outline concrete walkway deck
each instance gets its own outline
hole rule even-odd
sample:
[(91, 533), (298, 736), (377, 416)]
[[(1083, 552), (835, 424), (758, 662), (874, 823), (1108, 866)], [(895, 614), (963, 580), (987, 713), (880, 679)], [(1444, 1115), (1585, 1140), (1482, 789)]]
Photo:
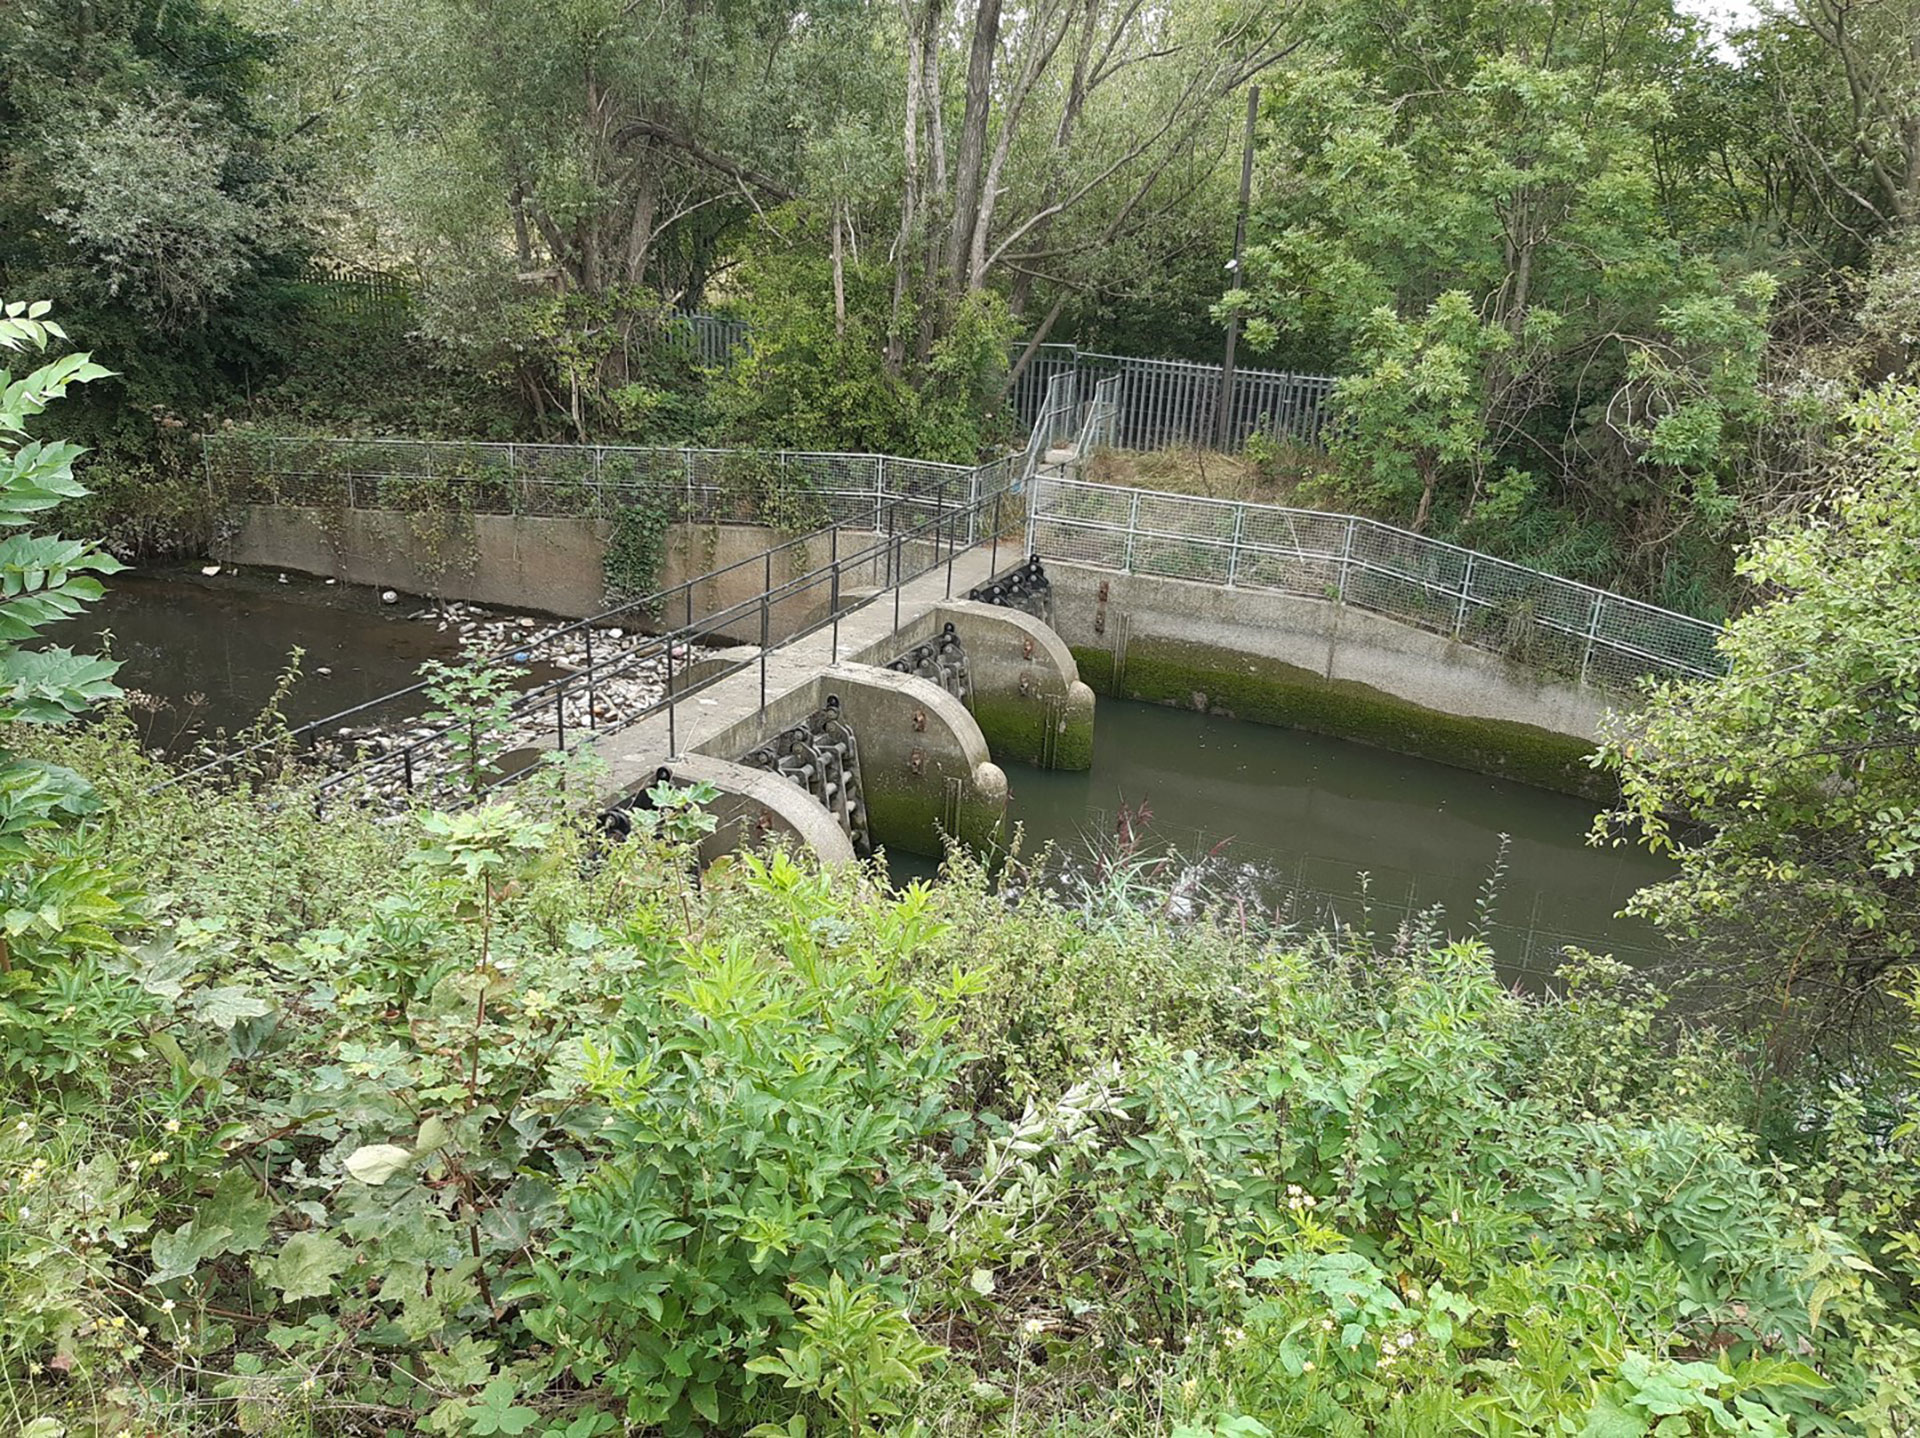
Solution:
[[(695, 752), (733, 729), (764, 717), (757, 729), (762, 738), (797, 720), (813, 707), (814, 681), (834, 667), (834, 627), (830, 624), (773, 650), (766, 656), (764, 716), (760, 664), (757, 660), (696, 694), (676, 700), (670, 735), (668, 711), (661, 709), (620, 730), (598, 735), (591, 743), (609, 768), (606, 786), (609, 801), (650, 785), (657, 769), (677, 755)], [(839, 621), (838, 654), (839, 662), (884, 665), (910, 644), (895, 637), (949, 598), (958, 599), (993, 577), (994, 546), (983, 543), (957, 553), (950, 567), (945, 563), (900, 587), (897, 630), (894, 590), (886, 589), (856, 610), (844, 611)], [(1018, 542), (1001, 541), (997, 556), (1003, 567), (1025, 560)], [(807, 696), (802, 711), (788, 715), (795, 705), (781, 702), (798, 691)]]

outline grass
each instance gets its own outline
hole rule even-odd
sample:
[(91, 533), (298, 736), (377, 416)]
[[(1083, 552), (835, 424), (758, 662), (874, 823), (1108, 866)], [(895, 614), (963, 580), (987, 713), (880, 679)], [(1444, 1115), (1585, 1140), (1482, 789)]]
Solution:
[(1177, 446), (1151, 451), (1103, 450), (1093, 456), (1084, 467), (1084, 478), (1091, 482), (1130, 488), (1151, 489), (1218, 499), (1311, 508), (1324, 507), (1300, 495), (1301, 485), (1327, 467), (1326, 456), (1308, 447), (1282, 444), (1274, 457), (1255, 460), (1245, 452), (1227, 453), (1194, 446)]

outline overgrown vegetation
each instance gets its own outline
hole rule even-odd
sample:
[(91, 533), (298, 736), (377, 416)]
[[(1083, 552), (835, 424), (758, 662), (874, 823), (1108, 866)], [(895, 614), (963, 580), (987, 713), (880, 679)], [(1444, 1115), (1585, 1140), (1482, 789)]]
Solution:
[(300, 794), (163, 790), (114, 722), (59, 745), (58, 756), (95, 776), (108, 811), (86, 828), (36, 838), (21, 867), (67, 887), (60, 914), (16, 948), (3, 1033), (10, 1093), (0, 1132), (0, 1243), (7, 1255), (0, 1353), (10, 1422), (25, 1432), (603, 1433), (641, 1431), (1200, 1433), (1650, 1431), (1720, 1433), (1907, 1432), (1917, 1339), (1903, 1317), (1916, 1203), (1905, 1119), (1838, 1098), (1801, 1128), (1756, 1133), (1747, 1043), (1680, 1025), (1620, 969), (1586, 960), (1559, 999), (1502, 992), (1485, 949), (1430, 933), (1296, 935), (1231, 910), (1173, 922), (1143, 863), (1112, 865), (1079, 894), (993, 902), (985, 875), (961, 861), (939, 886), (893, 894), (864, 870), (823, 875), (784, 857), (736, 860), (695, 885), (677, 826), (613, 847), (543, 791), (402, 827), (314, 811)]
[[(1910, 1434), (1920, 1407), (1920, 1189), (1911, 1048), (1872, 1042), (1809, 1058), (1780, 1043), (1786, 1024), (1704, 1025), (1605, 960), (1573, 954), (1554, 994), (1506, 991), (1482, 942), (1448, 938), (1431, 912), (1391, 934), (1301, 931), (1166, 871), (1136, 844), (1064, 877), (1019, 868), (995, 877), (956, 852), (940, 884), (895, 891), (871, 868), (823, 872), (782, 851), (696, 865), (713, 791), (653, 790), (623, 843), (600, 828), (592, 775), (545, 764), (502, 801), (483, 792), (500, 756), (502, 676), (443, 666), (428, 675), (437, 719), (466, 727), (465, 807), (392, 817), (321, 805), (297, 773), (216, 788), (169, 780), (116, 711), (83, 731), (38, 726), (112, 697), (104, 668), (8, 645), (7, 861), (0, 883), (0, 1413), (32, 1438), (158, 1433), (450, 1434), (1138, 1434)], [(1801, 665), (1791, 684), (1849, 684), (1824, 708), (1860, 715), (1873, 672), (1905, 694), (1905, 627), (1870, 602), (1904, 594), (1913, 396), (1894, 393), (1856, 420), (1868, 458), (1859, 498), (1754, 558), (1783, 595), (1736, 630), (1728, 679), (1655, 697), (1647, 735), (1615, 750), (1642, 825), (1667, 809), (1661, 767), (1707, 745), (1723, 766), (1744, 737), (1715, 718), (1758, 719), (1789, 749), (1753, 767), (1790, 793), (1820, 789), (1822, 746), (1765, 717), (1777, 644), (1817, 630), (1834, 674)], [(1794, 850), (1819, 811), (1785, 808), (1769, 830), (1718, 815), (1729, 844), (1682, 851), (1682, 896), (1700, 909), (1738, 882), (1742, 912), (1776, 943)], [(1847, 751), (1871, 850), (1817, 885), (1861, 933), (1867, 870), (1900, 878), (1903, 812), (1873, 743)], [(16, 535), (5, 613), (21, 626), (94, 592), (85, 547)], [(72, 493), (69, 444), (8, 448), (8, 503), (22, 517)], [(96, 366), (73, 356), (4, 388), (8, 434)], [(59, 337), (25, 306), (4, 319), (14, 349)], [(1867, 945), (1900, 951), (1896, 911)]]
[[(1308, 502), (1353, 509), (1710, 618), (1748, 598), (1730, 557), (1748, 537), (1842, 483), (1830, 446), (1848, 401), (1916, 361), (1912, 1), (1799, 0), (1729, 32), (1665, 1), (1626, 15), (1587, 0), (1549, 13), (1511, 0), (1367, 0), (1213, 13), (1094, 0), (1047, 0), (1015, 24), (996, 1), (755, 11), (539, 0), (503, 29), (452, 1), (129, 0), (104, 7), (21, 0), (0, 17), (0, 292), (51, 296), (118, 368), (76, 423), (95, 497), (77, 517), (124, 555), (194, 547), (207, 523), (196, 436), (230, 421), (304, 432), (864, 450), (970, 462), (1015, 435), (1008, 384), (1046, 340), (1212, 360), (1228, 312), (1244, 321), (1243, 360), (1341, 375), (1326, 460), (1278, 466)], [(1246, 263), (1230, 277), (1240, 123), (1252, 82), (1261, 84)], [(725, 370), (706, 368), (681, 309), (721, 311), (749, 327)]]

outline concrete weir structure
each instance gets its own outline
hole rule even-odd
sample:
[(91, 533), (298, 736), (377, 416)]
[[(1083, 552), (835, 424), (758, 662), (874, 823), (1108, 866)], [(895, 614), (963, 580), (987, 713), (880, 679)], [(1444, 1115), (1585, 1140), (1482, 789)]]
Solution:
[(1112, 571), (1049, 561), (1053, 623), (1094, 685), (1106, 694), (1324, 733), (1566, 792), (1604, 796), (1604, 784), (1588, 762), (1613, 696), (1540, 673), (1426, 631), (1329, 600)]
[[(990, 847), (1004, 831), (1008, 785), (994, 755), (1050, 767), (1083, 769), (1091, 765), (1094, 698), (1064, 641), (1040, 620), (1008, 608), (947, 597), (989, 579), (992, 552), (980, 547), (957, 555), (950, 578), (944, 565), (900, 586), (897, 607), (890, 596), (843, 614), (836, 628), (818, 629), (762, 654), (756, 648), (724, 651), (693, 672), (671, 715), (659, 712), (593, 742), (608, 767), (607, 800), (613, 806), (650, 786), (661, 767), (678, 780), (705, 780), (721, 792), (715, 808), (722, 825), (707, 847), (715, 853), (781, 834), (806, 844), (828, 862), (844, 862), (856, 854), (846, 828), (812, 791), (764, 766), (740, 762), (790, 732), (832, 717), (857, 739), (858, 824), (876, 846), (939, 858), (949, 837), (972, 847)], [(949, 633), (966, 652), (968, 693), (965, 700), (930, 679), (886, 666)]]

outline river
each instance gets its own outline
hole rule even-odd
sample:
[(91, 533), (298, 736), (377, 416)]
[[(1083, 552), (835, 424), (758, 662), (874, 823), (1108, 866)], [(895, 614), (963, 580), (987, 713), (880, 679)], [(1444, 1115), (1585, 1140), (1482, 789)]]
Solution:
[[(1103, 700), (1097, 712), (1094, 768), (1075, 775), (1009, 766), (1012, 818), (1023, 827), (1028, 853), (1050, 842), (1077, 857), (1129, 816), (1140, 854), (1174, 850), (1189, 860), (1208, 858), (1215, 877), (1308, 923), (1331, 916), (1389, 932), (1410, 912), (1438, 904), (1448, 932), (1464, 933), (1505, 841), (1505, 867), (1495, 891), (1492, 932), (1505, 972), (1524, 982), (1552, 969), (1560, 945), (1576, 942), (1643, 963), (1659, 951), (1659, 937), (1643, 922), (1615, 917), (1634, 890), (1667, 874), (1666, 866), (1637, 851), (1586, 846), (1594, 806), (1588, 802), (1331, 738), (1143, 704)], [(54, 637), (81, 648), (108, 631), (124, 685), (152, 698), (136, 712), (150, 744), (177, 750), (204, 736), (246, 725), (267, 704), (292, 646), (304, 649), (303, 677), (286, 699), (285, 712), (297, 724), (413, 683), (420, 662), (458, 654), (458, 632), (426, 617), (418, 599), (384, 606), (370, 589), (260, 574), (169, 573), (119, 576), (101, 605)], [(931, 872), (931, 865), (904, 858), (894, 868), (902, 879)]]

